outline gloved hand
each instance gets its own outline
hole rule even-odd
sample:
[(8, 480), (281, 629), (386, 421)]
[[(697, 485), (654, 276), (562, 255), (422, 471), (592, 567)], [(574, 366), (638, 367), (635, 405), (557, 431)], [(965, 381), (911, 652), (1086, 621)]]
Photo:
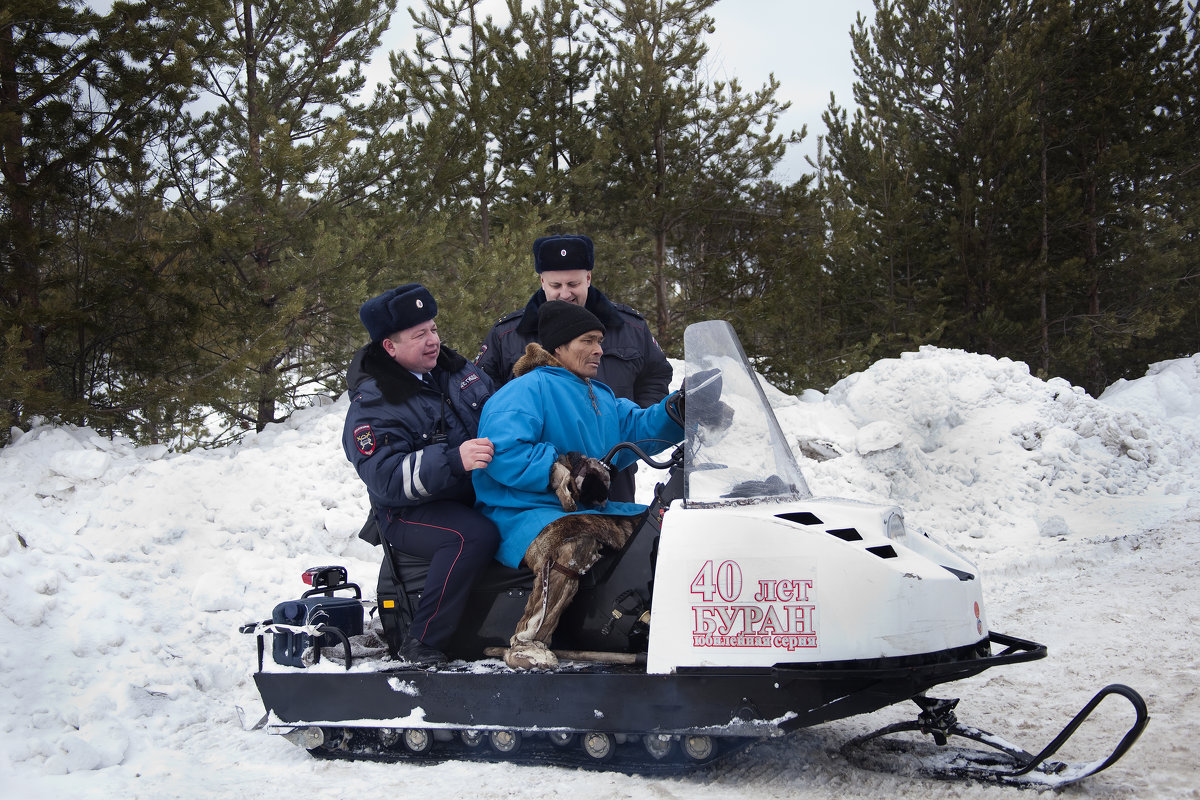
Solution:
[[(692, 425), (704, 425), (716, 428), (725, 428), (731, 423), (734, 410), (720, 399), (722, 392), (722, 373), (718, 368), (712, 368), (687, 377), (683, 381), (680, 389), (667, 398), (668, 407), (676, 413), (681, 420), (686, 420)], [(686, 409), (690, 404), (692, 419), (685, 417)]]
[(575, 488), (571, 473), (568, 456), (559, 456), (552, 464), (550, 474), (550, 489), (556, 494), (562, 507), (565, 512), (575, 512), (577, 508), (573, 492)]
[(569, 456), (573, 457), (571, 469), (571, 477), (576, 489), (576, 500), (578, 505), (590, 507), (602, 508), (606, 505), (611, 485), (611, 474), (609, 468), (599, 459), (583, 456), (577, 453), (570, 453)]
[(667, 396), (665, 400), (668, 416), (673, 420), (682, 426), (685, 420), (685, 395), (682, 388)]
[(611, 480), (610, 470), (601, 460), (585, 456), (575, 451), (559, 456), (552, 465), (550, 477), (550, 489), (555, 492), (564, 511), (571, 512), (575, 511), (581, 506), (602, 508), (607, 502)]

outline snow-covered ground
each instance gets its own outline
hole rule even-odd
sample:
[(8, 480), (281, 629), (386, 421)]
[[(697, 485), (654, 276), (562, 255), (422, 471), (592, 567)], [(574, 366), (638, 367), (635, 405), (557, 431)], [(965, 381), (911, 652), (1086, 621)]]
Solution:
[[(340, 450), (345, 400), (306, 411), (234, 447), (178, 454), (103, 438), (89, 430), (44, 425), (24, 433), (0, 453), (0, 788), (3, 798), (190, 798), (403, 795), (486, 798), (725, 798), (1012, 797), (1015, 790), (870, 772), (846, 762), (837, 747), (852, 736), (914, 714), (910, 703), (762, 743), (724, 764), (681, 778), (654, 778), (497, 764), (419, 766), (317, 761), (281, 737), (242, 729), (237, 708), (256, 718), (262, 711), (250, 676), (256, 663), (253, 641), (236, 630), (302, 590), (298, 575), (308, 566), (341, 562), (371, 595), (378, 563), (376, 551), (354, 537), (366, 511), (365, 492)], [(1194, 798), (1200, 709), (1196, 632), (1200, 621), (1200, 356), (1155, 365), (1140, 380), (1118, 383), (1097, 400), (1060, 380), (1035, 380), (1022, 363), (927, 347), (844, 380), (825, 395), (768, 393), (796, 450), (841, 455), (803, 464), (813, 493), (898, 502), (910, 526), (926, 530), (979, 563), (994, 629), (1048, 644), (1051, 655), (1040, 661), (987, 672), (940, 693), (962, 697), (959, 717), (1033, 749), (1039, 749), (1101, 685), (1126, 682), (1146, 696), (1153, 720), (1137, 746), (1115, 767), (1063, 792), (1066, 796), (1096, 798)], [(1090, 760), (1131, 722), (1128, 707), (1115, 706), (1082, 729), (1067, 759)]]

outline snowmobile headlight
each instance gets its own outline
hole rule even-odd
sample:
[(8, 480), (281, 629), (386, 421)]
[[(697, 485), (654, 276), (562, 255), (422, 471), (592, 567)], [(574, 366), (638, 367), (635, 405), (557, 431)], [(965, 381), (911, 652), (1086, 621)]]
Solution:
[(894, 541), (903, 541), (906, 537), (906, 530), (902, 514), (898, 511), (893, 511), (888, 516), (886, 523), (886, 534), (888, 538)]

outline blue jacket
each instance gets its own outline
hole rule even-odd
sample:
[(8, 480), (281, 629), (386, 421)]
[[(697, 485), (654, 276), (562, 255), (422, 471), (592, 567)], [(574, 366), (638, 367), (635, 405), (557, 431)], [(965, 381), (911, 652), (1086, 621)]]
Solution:
[[(601, 363), (596, 379), (605, 384), (618, 396), (632, 400), (640, 406), (649, 407), (666, 397), (672, 376), (672, 367), (653, 336), (644, 318), (630, 307), (612, 302), (595, 287), (589, 287), (585, 308), (597, 316), (606, 328)], [(547, 300), (544, 291), (540, 290), (531, 297), (525, 308), (511, 313), (500, 319), (487, 335), (475, 360), (476, 365), (489, 374), (498, 389), (511, 379), (514, 366), (529, 343), (537, 340), (539, 308)]]
[(439, 500), (455, 500), (473, 505), (474, 499), (470, 475), (463, 469), (458, 449), (464, 441), (477, 437), (480, 415), (493, 387), (489, 377), (452, 350), (444, 347), (431, 374), (438, 387), (427, 386), (388, 356), (376, 342), (357, 351), (347, 375), (352, 400), (344, 424), (343, 449), (367, 488), (373, 508), (384, 511)]
[[(682, 439), (682, 429), (667, 416), (665, 400), (644, 410), (630, 400), (618, 398), (602, 383), (584, 380), (564, 368), (544, 349), (535, 344), (515, 368), (516, 378), (500, 388), (489, 401), (480, 422), (479, 434), (492, 440), (496, 452), (487, 469), (472, 471), (478, 508), (498, 526), (502, 537), (497, 559), (509, 567), (518, 567), (528, 546), (546, 525), (566, 514), (549, 484), (551, 467), (558, 456), (572, 451), (602, 459), (615, 444), (626, 441), (641, 443), (653, 452), (655, 443), (666, 446)], [(642, 513), (646, 507), (640, 504), (609, 502), (601, 510), (589, 509), (574, 512), (624, 516)], [(619, 470), (636, 458), (624, 450), (613, 465)]]

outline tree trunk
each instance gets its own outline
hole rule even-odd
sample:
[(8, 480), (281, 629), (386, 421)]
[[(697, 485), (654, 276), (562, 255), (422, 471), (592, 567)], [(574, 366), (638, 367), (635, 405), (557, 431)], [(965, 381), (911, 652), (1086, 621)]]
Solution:
[[(657, 336), (659, 343), (669, 342), (668, 329), (670, 320), (666, 262), (666, 242), (667, 234), (665, 222), (660, 214), (654, 235), (655, 249), (655, 281)], [(656, 164), (656, 176), (654, 196), (661, 204), (665, 198), (666, 182), (666, 157), (664, 151), (664, 133), (661, 124), (655, 132), (654, 145)]]
[(40, 279), (36, 257), (38, 249), (28, 177), (23, 156), (23, 130), (13, 29), (11, 25), (0, 27), (0, 117), (4, 122), (0, 129), (4, 160), (0, 166), (4, 179), (10, 212), (12, 283), (4, 288), (3, 299), (21, 321), (21, 342), (26, 348), (26, 369), (36, 375), (35, 388), (44, 388), (44, 378), (40, 375), (46, 366), (45, 333), (37, 318), (40, 305)]
[(1041, 103), (1045, 89), (1043, 81), (1039, 86), (1040, 146), (1040, 168), (1041, 236), (1037, 265), (1040, 306), (1039, 318), (1041, 369), (1043, 375), (1050, 375), (1050, 356), (1048, 306), (1047, 294), (1048, 290), (1049, 226), (1048, 191), (1049, 175), (1047, 134), (1043, 107)]

